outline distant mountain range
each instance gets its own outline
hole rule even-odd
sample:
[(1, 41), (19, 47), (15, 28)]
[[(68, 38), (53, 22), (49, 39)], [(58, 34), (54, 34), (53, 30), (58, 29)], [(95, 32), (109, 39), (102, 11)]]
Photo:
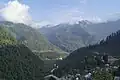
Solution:
[(69, 52), (71, 52), (81, 47), (84, 47), (90, 44), (92, 44), (96, 43), (105, 38), (113, 32), (115, 32), (120, 29), (120, 20), (112, 21), (105, 22), (101, 23), (93, 23), (89, 21), (85, 20), (81, 21), (80, 21), (74, 24), (65, 23), (50, 27), (48, 26), (40, 28), (40, 32), (53, 44), (57, 46), (63, 50)]
[(40, 28), (40, 32), (45, 36), (46, 36), (47, 39), (53, 44), (59, 47), (63, 50), (69, 52), (71, 52), (81, 47), (83, 47), (93, 42), (94, 40), (94, 36), (91, 35), (81, 27), (88, 25), (89, 23), (84, 21), (82, 22), (77, 23), (79, 24), (66, 24), (68, 23), (64, 24), (60, 24), (52, 27), (46, 27)]
[(87, 32), (94, 36), (95, 36), (96, 40), (99, 41), (103, 39), (104, 38), (105, 38), (112, 33), (117, 31), (120, 30), (120, 18), (119, 20), (113, 21), (109, 21), (101, 23), (92, 24), (88, 25), (85, 27), (84, 28)]

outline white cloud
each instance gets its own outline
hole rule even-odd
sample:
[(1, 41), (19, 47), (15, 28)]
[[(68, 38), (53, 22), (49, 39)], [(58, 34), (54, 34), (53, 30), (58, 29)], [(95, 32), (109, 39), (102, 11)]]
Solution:
[[(30, 7), (28, 5), (20, 3), (18, 0), (13, 0), (15, 1), (10, 1), (6, 4), (0, 8), (0, 18), (1, 16), (4, 20), (9, 21), (16, 23), (23, 23), (29, 25), (31, 25), (33, 27), (38, 27), (43, 26), (49, 24), (55, 24), (64, 23), (66, 22), (73, 23), (77, 21), (84, 20), (88, 20), (94, 22), (100, 22), (103, 20), (98, 17), (94, 16), (93, 17), (85, 16), (85, 13), (82, 11), (81, 10), (78, 6), (78, 8), (74, 8), (70, 9), (66, 6), (68, 5), (62, 7), (67, 7), (62, 9), (63, 10), (56, 11), (52, 11), (52, 13), (50, 14), (48, 14), (50, 18), (51, 19), (45, 20), (41, 20), (43, 21), (37, 22), (38, 23), (33, 22), (32, 18), (29, 12)], [(81, 4), (82, 3), (84, 4), (88, 1), (86, 0), (79, 0)]]
[(20, 23), (29, 24), (32, 22), (32, 19), (29, 13), (29, 6), (21, 3), (17, 0), (13, 0), (15, 1), (10, 1), (6, 4), (5, 4), (3, 8), (0, 9), (0, 15), (3, 19), (4, 17), (4, 20), (9, 21), (16, 23)]

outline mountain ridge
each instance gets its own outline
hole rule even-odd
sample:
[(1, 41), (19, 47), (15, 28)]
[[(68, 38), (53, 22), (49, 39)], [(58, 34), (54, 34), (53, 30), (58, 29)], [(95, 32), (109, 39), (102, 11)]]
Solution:
[(94, 44), (95, 43), (100, 42), (100, 40), (104, 39), (108, 36), (113, 32), (115, 32), (120, 29), (120, 19), (113, 21), (109, 21), (97, 23), (93, 23), (89, 21), (85, 20), (79, 21), (73, 24), (65, 23), (62, 24), (62, 23), (55, 26), (49, 27), (44, 27), (40, 28), (40, 32), (53, 44), (57, 46), (63, 50), (69, 52), (71, 52), (77, 49), (77, 48), (84, 47), (90, 44)]
[(86, 21), (84, 24), (81, 24), (80, 22), (77, 24), (71, 24), (73, 25), (69, 24), (65, 23), (67, 24), (61, 24), (51, 27), (46, 27), (40, 28), (40, 32), (53, 44), (59, 47), (63, 50), (69, 52), (71, 52), (78, 48), (83, 47), (89, 44), (90, 43), (92, 43), (92, 41), (94, 38), (94, 36), (92, 36), (81, 27), (81, 25), (87, 26), (85, 25), (87, 25)]
[[(48, 52), (46, 51), (50, 52), (50, 51), (54, 53), (55, 54), (59, 54), (59, 56), (56, 57), (60, 57), (60, 54), (62, 55), (67, 53), (63, 51), (54, 45), (49, 42), (42, 34), (35, 29), (27, 25), (19, 23), (15, 23), (3, 21), (4, 22), (0, 22), (0, 26), (4, 27), (11, 35), (15, 37), (16, 40), (20, 43), (25, 45), (33, 51), (35, 51), (40, 52), (36, 54), (39, 56), (40, 56), (39, 54), (44, 52)], [(48, 55), (47, 53), (46, 55)]]

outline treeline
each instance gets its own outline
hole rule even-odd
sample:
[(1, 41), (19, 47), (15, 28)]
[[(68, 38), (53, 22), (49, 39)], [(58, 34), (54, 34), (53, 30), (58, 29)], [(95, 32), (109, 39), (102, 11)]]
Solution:
[(43, 80), (43, 78), (44, 74), (42, 70), (43, 68), (43, 61), (40, 60), (39, 57), (35, 56), (28, 48), (23, 45), (6, 45), (8, 46), (1, 47), (0, 50), (0, 79), (11, 80)]
[(65, 74), (69, 72), (71, 70), (76, 69), (80, 70), (80, 72), (84, 71), (84, 66), (87, 66), (85, 62), (84, 61), (86, 55), (88, 58), (88, 62), (90, 63), (88, 63), (90, 68), (92, 68), (96, 67), (96, 61), (93, 56), (95, 56), (95, 54), (100, 54), (100, 55), (105, 53), (111, 56), (119, 58), (117, 57), (120, 56), (120, 48), (119, 50), (120, 46), (120, 30), (115, 33), (113, 33), (105, 39), (100, 41), (100, 42), (97, 43), (93, 45), (89, 45), (89, 46), (78, 49), (71, 53), (67, 58), (62, 61), (58, 62), (59, 67), (58, 72), (57, 70), (55, 74), (59, 76), (60, 76), (65, 73)]

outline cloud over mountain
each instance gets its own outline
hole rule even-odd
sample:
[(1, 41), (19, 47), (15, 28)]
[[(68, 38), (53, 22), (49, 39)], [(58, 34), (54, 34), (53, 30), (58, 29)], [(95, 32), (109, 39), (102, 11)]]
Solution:
[[(48, 17), (45, 18), (44, 16), (42, 20), (42, 18), (40, 15), (36, 16), (41, 18), (35, 22), (34, 21), (32, 18), (32, 17), (29, 12), (31, 5), (30, 7), (27, 5), (23, 3), (21, 3), (17, 0), (11, 0), (13, 1), (9, 1), (6, 5), (5, 3), (1, 8), (0, 6), (0, 20), (4, 20), (9, 21), (16, 23), (23, 23), (29, 25), (30, 25), (35, 28), (37, 28), (45, 25), (52, 24), (54, 25), (62, 23), (74, 23), (78, 21), (84, 20), (88, 20), (92, 22), (100, 22), (103, 20), (97, 16), (91, 15), (93, 16), (86, 15), (86, 14), (82, 9), (78, 7), (68, 8), (66, 7), (65, 9), (65, 6), (59, 9), (60, 8), (57, 8), (50, 13), (52, 14), (47, 14)], [(78, 1), (82, 4), (82, 3), (84, 4), (88, 1), (86, 0), (82, 0)]]
[(5, 3), (4, 8), (3, 6), (0, 10), (0, 15), (4, 20), (9, 21), (16, 23), (21, 23), (30, 24), (32, 21), (32, 19), (29, 13), (29, 6), (21, 3), (17, 0), (13, 0), (15, 1), (9, 1), (6, 5)]

